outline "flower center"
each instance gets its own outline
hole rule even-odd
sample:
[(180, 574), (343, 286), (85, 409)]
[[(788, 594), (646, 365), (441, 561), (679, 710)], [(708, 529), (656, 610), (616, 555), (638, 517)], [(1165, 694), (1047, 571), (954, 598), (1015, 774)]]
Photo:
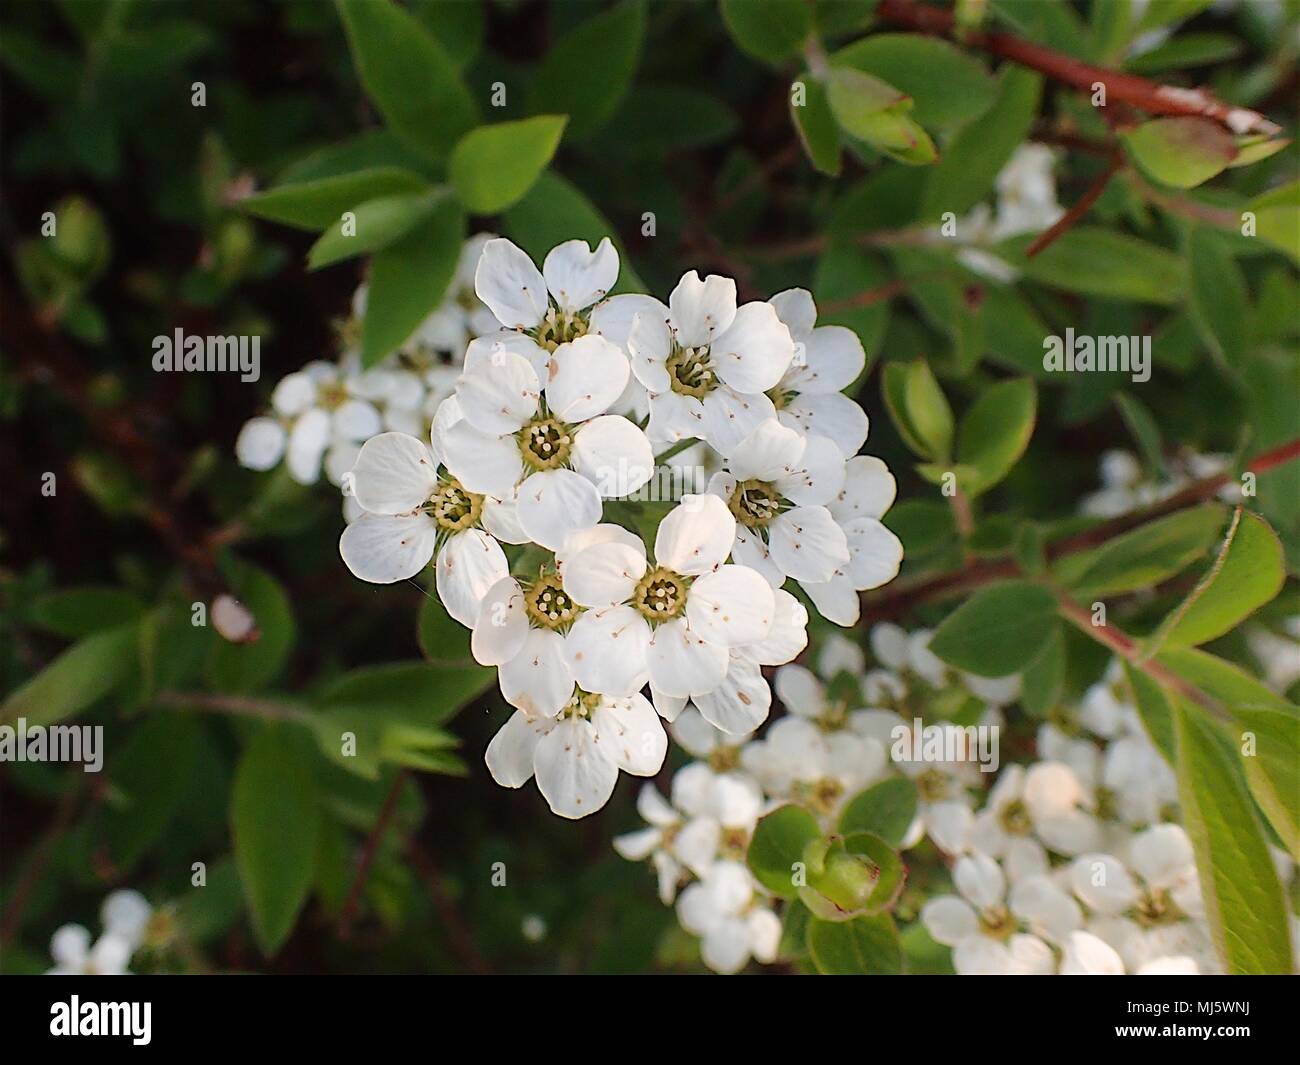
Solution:
[(784, 410), (795, 397), (799, 394), (795, 391), (783, 389), (777, 387), (769, 391), (768, 395), (777, 411)]
[(326, 410), (335, 410), (348, 400), (349, 396), (347, 390), (340, 382), (330, 382), (319, 386), (317, 401), (320, 407)]
[(1167, 892), (1162, 889), (1149, 888), (1142, 892), (1135, 907), (1137, 923), (1148, 927), (1161, 924), (1172, 923), (1180, 919), (1182, 915)]
[(589, 718), (594, 711), (600, 704), (602, 698), (599, 694), (587, 692), (580, 688), (575, 686), (574, 693), (570, 700), (560, 712), (560, 718), (578, 717), (583, 718)]
[(577, 312), (562, 311), (552, 305), (548, 310), (543, 320), (537, 327), (534, 333), (534, 338), (539, 346), (550, 352), (554, 352), (560, 345), (586, 335), (589, 323)]
[(708, 347), (684, 348), (675, 346), (666, 361), (666, 368), (669, 375), (671, 388), (675, 392), (700, 399), (704, 398), (718, 383), (712, 364)]
[(755, 479), (738, 482), (728, 502), (728, 507), (739, 523), (750, 529), (765, 527), (778, 512), (781, 504), (781, 497), (770, 483)]
[(750, 835), (744, 828), (723, 828), (719, 848), (722, 857), (733, 860), (744, 860), (747, 853)]
[(980, 912), (978, 919), (981, 931), (987, 936), (997, 939), (1007, 939), (1016, 927), (1005, 907), (998, 905), (989, 908)]
[(668, 621), (681, 615), (685, 609), (689, 585), (685, 578), (663, 567), (656, 567), (647, 572), (635, 587), (631, 600), (632, 606), (651, 622)]
[(522, 459), (535, 470), (548, 470), (560, 468), (568, 461), (572, 443), (572, 437), (566, 425), (549, 415), (535, 419), (517, 433)]
[(1021, 800), (1013, 800), (1001, 811), (1000, 820), (1003, 828), (1012, 835), (1028, 835), (1032, 829), (1032, 822), (1027, 808)]
[(943, 772), (935, 768), (930, 768), (923, 771), (916, 779), (919, 794), (924, 801), (931, 802), (941, 801), (948, 796), (949, 788), (949, 779)]
[(442, 480), (430, 500), (430, 508), (433, 518), (440, 529), (449, 532), (458, 532), (472, 527), (478, 522), (483, 510), (484, 496), (466, 491), (456, 479)]
[(707, 760), (709, 767), (716, 773), (720, 774), (729, 772), (739, 767), (740, 763), (740, 748), (732, 746), (721, 746), (710, 752)]
[(558, 575), (551, 573), (540, 577), (524, 594), (525, 611), (531, 623), (537, 627), (550, 630), (557, 630), (567, 627), (576, 619), (580, 609), (564, 590)]
[(838, 779), (831, 777), (826, 777), (810, 782), (797, 782), (791, 790), (791, 798), (798, 802), (808, 804), (817, 814), (828, 815), (833, 813), (844, 793), (844, 787)]

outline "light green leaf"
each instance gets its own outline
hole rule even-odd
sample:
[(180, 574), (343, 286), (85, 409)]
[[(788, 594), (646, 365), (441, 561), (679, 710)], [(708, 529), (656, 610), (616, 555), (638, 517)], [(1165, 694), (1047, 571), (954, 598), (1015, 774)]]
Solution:
[(865, 831), (876, 835), (894, 846), (898, 846), (915, 817), (918, 801), (917, 788), (911, 780), (899, 777), (883, 780), (862, 791), (847, 803), (838, 820), (838, 831), (843, 834)]
[(258, 944), (265, 955), (274, 955), (290, 934), (313, 881), (316, 852), (321, 828), (321, 816), (316, 779), (299, 746), (274, 727), (260, 729), (243, 753), (237, 768), (230, 796), (230, 819), (234, 852)]
[(1066, 660), (1064, 639), (1057, 624), (1037, 656), (1024, 667), (1022, 674), (1022, 687), (1021, 702), (1027, 713), (1034, 717), (1046, 718), (1060, 702), (1064, 689)]
[(368, 168), (343, 174), (284, 184), (240, 201), (240, 209), (261, 218), (307, 230), (319, 231), (339, 221), (343, 213), (366, 201), (379, 197), (425, 191), (429, 187), (427, 181), (409, 170), (389, 166)]
[(1295, 261), (1300, 263), (1300, 178), (1264, 193), (1250, 202), (1247, 209), (1255, 215), (1256, 231), (1258, 238), (1282, 250)]
[(1056, 627), (1056, 600), (1048, 590), (1029, 582), (1011, 581), (991, 586), (977, 593), (960, 606), (941, 623), (930, 643), (930, 649), (939, 657), (956, 668), (982, 676), (1000, 677), (1020, 671), (1040, 654)]
[(1234, 664), (1202, 650), (1191, 648), (1165, 650), (1156, 657), (1157, 661), (1197, 688), (1230, 707), (1236, 705), (1254, 705), (1271, 707), (1293, 713), (1300, 712), (1295, 706)]
[(478, 108), (442, 44), (409, 13), (387, 0), (337, 0), (354, 61), (366, 91), (384, 116), (391, 130), (432, 162), (441, 160), (459, 136), (478, 122)]
[(1287, 911), (1273, 862), (1250, 797), (1237, 766), (1232, 763), (1213, 727), (1198, 709), (1181, 704), (1175, 707), (1179, 792), (1185, 825), (1194, 846), (1207, 919), (1219, 954), (1230, 974), (1288, 974), (1293, 970)]
[(0, 708), (0, 723), (12, 723), (21, 717), (26, 719), (29, 727), (50, 724), (76, 714), (112, 691), (129, 678), (136, 664), (137, 623), (128, 623), (91, 634), (74, 644), (18, 689), (10, 694)]
[(459, 204), (449, 198), (440, 201), (431, 215), (398, 241), (381, 250), (373, 257), (369, 282), (369, 295), (362, 336), (362, 360), (364, 366), (371, 366), (402, 345), (442, 300), (458, 263), (465, 232), (465, 219)]
[(637, 0), (616, 5), (585, 20), (563, 34), (546, 53), (533, 80), (530, 95), (530, 111), (569, 115), (568, 134), (575, 139), (584, 138), (602, 127), (615, 112), (626, 94), (638, 61), (645, 27), (645, 7)]
[(892, 915), (886, 913), (873, 916), (859, 917), (847, 922), (834, 922), (812, 918), (808, 924), (807, 941), (811, 957), (819, 972), (828, 975), (896, 975), (902, 972), (902, 954), (897, 931)]
[(794, 883), (795, 865), (803, 861), (805, 849), (809, 843), (820, 838), (821, 832), (813, 815), (801, 807), (794, 805), (784, 805), (758, 820), (749, 845), (747, 859), (750, 869), (761, 883), (776, 896), (787, 900), (797, 898), (798, 890)]
[(978, 60), (947, 41), (935, 37), (908, 33), (873, 33), (831, 54), (831, 64), (847, 65), (879, 78), (912, 98), (914, 118), (925, 126), (950, 126), (968, 121), (988, 110), (997, 95), (998, 85)]
[(1144, 672), (1126, 662), (1124, 668), (1127, 679), (1132, 687), (1139, 716), (1150, 739), (1171, 766), (1177, 765), (1177, 753), (1173, 707), (1168, 694), (1162, 686)]
[(1238, 508), (1223, 543), (1211, 567), (1179, 607), (1169, 615), (1152, 641), (1149, 654), (1164, 646), (1175, 647), (1201, 644), (1225, 634), (1257, 609), (1274, 598), (1281, 589), (1286, 577), (1283, 548), (1276, 535), (1261, 517)]
[(212, 687), (221, 692), (244, 693), (256, 691), (273, 681), (282, 669), (294, 642), (296, 627), (289, 599), (280, 583), (265, 570), (243, 561), (232, 564), (228, 577), (231, 592), (253, 616), (259, 635), (251, 642), (237, 644), (221, 639), (214, 641), (207, 667), (207, 676)]
[(1131, 72), (1146, 75), (1223, 62), (1241, 54), (1245, 44), (1238, 38), (1227, 34), (1208, 32), (1189, 32), (1180, 34), (1149, 50), (1129, 58), (1123, 65)]
[(1012, 256), (1011, 260), (1030, 280), (1065, 290), (1090, 295), (1173, 306), (1181, 301), (1185, 287), (1184, 269), (1178, 256), (1160, 247), (1126, 235), (1098, 227), (1080, 226), (1064, 234), (1033, 259), (1025, 259), (1021, 253), (1033, 238), (1017, 237), (999, 246), (1000, 253)]
[(1268, 706), (1236, 704), (1229, 707), (1242, 732), (1239, 741), (1246, 778), (1253, 795), (1287, 849), (1296, 860), (1300, 862), (1300, 715)]
[(1080, 596), (1106, 596), (1120, 594), (1151, 586), (1176, 575), (1211, 548), (1223, 528), (1225, 508), (1218, 504), (1204, 504), (1153, 521), (1122, 535), (1091, 551), (1071, 557), (1057, 564), (1055, 574)]
[(1176, 188), (1190, 189), (1207, 181), (1229, 166), (1239, 152), (1233, 137), (1220, 123), (1206, 118), (1190, 117), (1171, 117), (1151, 120), (1121, 134), (1129, 153), (1143, 171), (1156, 182)]
[(812, 8), (803, 0), (721, 0), (720, 7), (723, 20), (732, 37), (745, 52), (769, 64), (778, 65), (799, 52), (812, 30)]
[(408, 233), (417, 225), (429, 217), (446, 193), (439, 190), (377, 198), (358, 205), (353, 218), (332, 223), (307, 253), (309, 269), (318, 269), (357, 255), (372, 253), (388, 246)]
[(1243, 366), (1250, 352), (1250, 301), (1245, 277), (1221, 237), (1211, 230), (1195, 229), (1187, 241), (1187, 264), (1192, 317), (1210, 349), (1230, 365)]
[(999, 483), (1010, 471), (1023, 454), (1033, 433), (1036, 416), (1036, 391), (1033, 381), (1026, 377), (1001, 382), (983, 391), (962, 419), (958, 434), (957, 456), (961, 465), (974, 468), (977, 481), (972, 485), (959, 483), (970, 495), (979, 494)]
[(465, 135), (455, 146), (449, 164), (449, 176), (467, 210), (477, 214), (495, 214), (513, 205), (526, 194), (549, 163), (557, 148), (567, 120), (566, 116), (542, 115), (531, 118), (478, 127)]
[(887, 407), (905, 442), (920, 455), (943, 463), (951, 454), (953, 431), (953, 416), (947, 400), (925, 360), (919, 358), (909, 363), (891, 362), (884, 367), (882, 375), (882, 389)]
[(830, 176), (838, 176), (842, 169), (840, 133), (828, 100), (825, 86), (806, 72), (791, 88), (790, 101), (790, 112), (804, 149), (815, 169)]

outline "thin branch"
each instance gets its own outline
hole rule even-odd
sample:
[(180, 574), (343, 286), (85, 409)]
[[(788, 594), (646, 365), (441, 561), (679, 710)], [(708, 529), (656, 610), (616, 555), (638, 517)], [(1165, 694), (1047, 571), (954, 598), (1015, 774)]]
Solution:
[(154, 698), (152, 703), (163, 708), (179, 710), (195, 710), (229, 715), (254, 717), (266, 720), (286, 721), (298, 724), (310, 724), (313, 720), (313, 715), (303, 707), (290, 703), (255, 699), (239, 696), (194, 692), (161, 691)]
[[(961, 34), (960, 41), (1044, 74), (1089, 94), (1098, 82), (1105, 87), (1106, 101), (1126, 104), (1149, 114), (1182, 117), (1204, 117), (1218, 122), (1235, 134), (1258, 133), (1274, 136), (1282, 130), (1279, 126), (1257, 112), (1223, 103), (1206, 90), (1163, 85), (1135, 75), (1097, 67), (1009, 33), (971, 29)], [(955, 18), (950, 11), (908, 0), (881, 0), (876, 12), (880, 18), (931, 35), (954, 37)]]
[(375, 823), (366, 838), (357, 871), (340, 912), (337, 928), (337, 935), (343, 941), (350, 937), (352, 926), (364, 887), (379, 846), (395, 813), (399, 797), (406, 780), (406, 770), (398, 769), (384, 800)]
[(1048, 247), (1079, 222), (1095, 203), (1122, 165), (1121, 157), (1115, 156), (1077, 202), (1053, 225), (1034, 239), (1025, 252), (1026, 258), (1033, 258)]
[(1239, 212), (1230, 208), (1222, 208), (1186, 197), (1172, 195), (1157, 189), (1144, 180), (1135, 169), (1129, 168), (1124, 175), (1125, 179), (1144, 199), (1169, 212), (1221, 228), (1236, 229), (1242, 220)]

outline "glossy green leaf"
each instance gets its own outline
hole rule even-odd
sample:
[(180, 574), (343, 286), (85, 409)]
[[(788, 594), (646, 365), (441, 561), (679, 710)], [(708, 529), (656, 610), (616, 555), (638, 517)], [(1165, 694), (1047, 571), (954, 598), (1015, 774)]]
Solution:
[(890, 362), (885, 366), (882, 375), (882, 389), (887, 407), (896, 425), (908, 446), (922, 456), (942, 462), (951, 454), (953, 431), (952, 411), (942, 390), (924, 359), (917, 359), (909, 363)]
[(1286, 848), (1296, 860), (1300, 862), (1300, 715), (1292, 710), (1282, 710), (1271, 706), (1237, 703), (1229, 707), (1239, 727), (1237, 739), (1248, 784), (1253, 795)]
[(1220, 236), (1206, 228), (1192, 231), (1187, 244), (1187, 264), (1192, 317), (1212, 351), (1231, 365), (1243, 366), (1250, 350), (1250, 300), (1244, 275)]
[(1159, 183), (1176, 188), (1185, 189), (1196, 187), (1221, 172), (1234, 160), (1238, 152), (1233, 136), (1216, 120), (1194, 117), (1171, 117), (1151, 120), (1120, 134), (1130, 155), (1147, 175)]
[(825, 86), (806, 72), (791, 86), (790, 101), (790, 112), (805, 152), (815, 168), (823, 174), (838, 176), (842, 168), (840, 132), (829, 103)]
[(1010, 581), (991, 586), (977, 593), (960, 606), (941, 623), (930, 643), (930, 651), (956, 668), (982, 676), (1000, 677), (1020, 671), (1041, 652), (1054, 631), (1057, 609), (1056, 600), (1050, 592), (1040, 586), (1022, 581)]
[(751, 55), (770, 64), (777, 65), (798, 54), (812, 29), (812, 8), (803, 0), (721, 0), (720, 7), (723, 20), (732, 37), (741, 48)]
[(307, 230), (319, 231), (341, 220), (342, 214), (369, 200), (385, 196), (417, 193), (428, 189), (428, 182), (412, 171), (389, 166), (357, 170), (342, 174), (284, 184), (240, 201), (240, 209), (258, 217)]
[(256, 691), (273, 681), (282, 670), (295, 639), (296, 627), (289, 599), (283, 587), (270, 573), (250, 563), (238, 562), (232, 566), (229, 576), (230, 591), (252, 615), (259, 634), (254, 641), (236, 644), (220, 638), (213, 643), (206, 674), (213, 687), (222, 692), (245, 693)]
[(21, 717), (26, 719), (29, 727), (54, 723), (78, 713), (115, 689), (131, 675), (136, 662), (137, 623), (128, 622), (87, 636), (60, 654), (43, 669), (7, 697), (0, 709), (0, 723), (11, 724)]
[(376, 198), (358, 205), (350, 218), (337, 220), (329, 226), (308, 252), (309, 269), (318, 269), (361, 254), (369, 254), (388, 246), (404, 236), (431, 215), (446, 193), (439, 191)]
[(804, 861), (804, 851), (808, 844), (822, 836), (816, 820), (807, 810), (795, 805), (784, 805), (766, 815), (758, 821), (749, 845), (747, 859), (749, 867), (762, 885), (779, 898), (794, 899), (798, 894), (795, 879), (796, 865)]
[(1037, 409), (1036, 389), (1031, 379), (1020, 378), (1001, 382), (982, 391), (975, 403), (962, 418), (958, 433), (957, 453), (960, 464), (974, 469), (977, 481), (972, 485), (957, 483), (971, 494), (982, 493), (1003, 480), (1023, 454), (1033, 433)]
[(449, 165), (449, 177), (466, 208), (473, 214), (494, 214), (512, 206), (526, 194), (549, 163), (557, 148), (567, 120), (565, 115), (540, 115), (532, 118), (483, 126), (470, 131), (454, 146)]
[(912, 98), (914, 119), (926, 126), (947, 126), (963, 123), (985, 112), (992, 105), (999, 86), (974, 55), (941, 38), (909, 33), (873, 33), (840, 49), (831, 56), (831, 63), (850, 66), (879, 78)]
[(895, 846), (899, 845), (915, 817), (918, 804), (918, 796), (915, 784), (908, 778), (892, 778), (880, 781), (858, 794), (847, 803), (838, 820), (838, 831), (842, 834), (864, 831), (872, 833)]
[[(1066, 233), (1031, 260), (1018, 256), (1012, 260), (1029, 280), (1067, 291), (1096, 296), (1166, 305), (1176, 304), (1182, 299), (1185, 287), (1184, 269), (1178, 256), (1151, 243), (1095, 226), (1079, 226)], [(1014, 256), (1025, 248), (1032, 238), (1018, 237), (998, 247)]]
[(896, 926), (890, 913), (860, 917), (846, 922), (830, 922), (813, 918), (808, 924), (807, 941), (811, 956), (819, 972), (828, 975), (896, 975), (902, 972), (902, 955)]

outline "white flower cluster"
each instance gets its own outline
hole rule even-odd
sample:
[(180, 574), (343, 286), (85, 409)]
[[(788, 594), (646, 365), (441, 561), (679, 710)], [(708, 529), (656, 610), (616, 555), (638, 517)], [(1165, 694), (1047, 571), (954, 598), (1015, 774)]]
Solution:
[(127, 973), (132, 956), (144, 943), (153, 909), (140, 893), (129, 889), (112, 892), (103, 902), (100, 913), (102, 933), (93, 943), (90, 931), (80, 924), (66, 924), (57, 929), (51, 939), (50, 949), (54, 964), (46, 975), (115, 975)]
[[(1161, 501), (1173, 495), (1193, 481), (1223, 473), (1229, 466), (1231, 457), (1219, 454), (1202, 455), (1192, 452), (1170, 459), (1165, 477), (1153, 479), (1146, 477), (1136, 456), (1124, 450), (1115, 449), (1104, 452), (1098, 465), (1103, 488), (1084, 497), (1080, 505), (1081, 512), (1091, 517), (1112, 518)], [(1240, 483), (1230, 482), (1216, 494), (1224, 502), (1239, 503), (1242, 499)]]
[[(673, 721), (690, 702), (705, 721), (731, 735), (744, 735), (765, 720), (772, 699), (761, 668), (791, 661), (806, 644), (807, 611), (784, 585), (792, 578), (825, 617), (845, 626), (858, 619), (858, 592), (890, 581), (901, 565), (902, 545), (880, 520), (894, 499), (895, 482), (880, 459), (857, 455), (869, 429), (865, 413), (843, 393), (864, 370), (864, 351), (850, 329), (817, 325), (813, 298), (800, 289), (740, 305), (732, 279), (685, 273), (665, 304), (647, 295), (609, 295), (618, 278), (619, 257), (607, 238), (594, 250), (577, 239), (552, 248), (540, 268), (508, 239), (486, 242), (474, 272), (476, 296), (491, 310), (495, 329), (469, 341), (455, 389), (436, 409), (427, 441), (406, 432), (383, 432), (362, 445), (349, 479), (359, 513), (341, 536), (340, 554), (356, 577), (381, 584), (411, 579), (433, 561), (436, 589), (450, 616), (472, 630), (476, 660), (497, 667), (502, 694), (517, 710), (488, 748), (487, 764), (497, 782), (516, 788), (533, 779), (556, 814), (579, 818), (605, 805), (621, 770), (650, 776), (662, 766), (668, 742), (659, 718)], [(665, 500), (644, 498), (658, 464), (687, 448), (703, 448), (699, 463), (715, 472), (703, 491)]]
[(331, 483), (342, 486), (364, 442), (386, 430), (425, 437), (438, 404), (454, 389), (469, 338), (493, 324), (491, 312), (474, 296), (474, 271), (483, 246), (493, 237), (480, 233), (464, 243), (455, 275), (442, 302), (400, 348), (372, 367), (363, 370), (359, 344), (368, 301), (368, 289), (363, 283), (353, 296), (351, 317), (341, 326), (341, 350), (337, 361), (315, 360), (278, 381), (271, 395), (271, 410), (248, 421), (239, 432), (234, 449), (242, 466), (259, 471), (271, 470), (283, 462), (291, 478), (304, 485), (317, 484), (323, 471)]

